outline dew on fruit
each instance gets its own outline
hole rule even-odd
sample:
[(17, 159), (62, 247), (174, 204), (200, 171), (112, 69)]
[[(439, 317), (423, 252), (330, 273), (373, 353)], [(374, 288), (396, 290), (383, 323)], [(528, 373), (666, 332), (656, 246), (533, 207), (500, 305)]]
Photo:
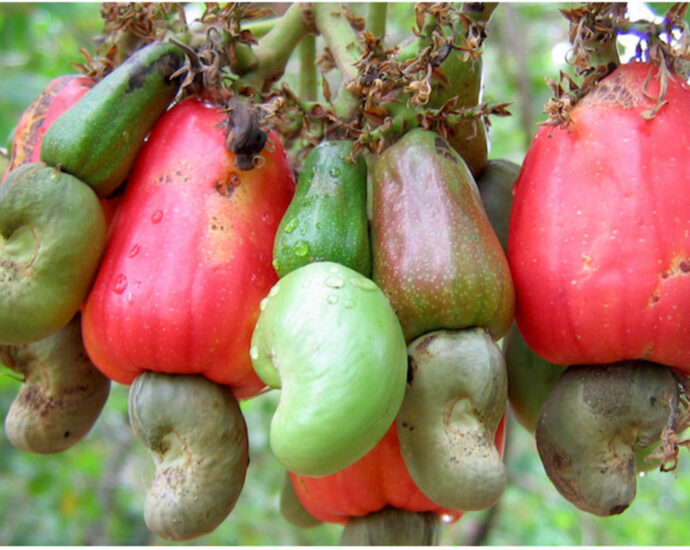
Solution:
[(309, 253), (310, 249), (309, 244), (305, 241), (299, 241), (295, 246), (294, 250), (294, 254), (300, 257), (304, 257), (305, 256)]
[(354, 277), (350, 279), (350, 283), (354, 286), (361, 289), (366, 290), (376, 290), (377, 288), (376, 284), (372, 281), (366, 278), (356, 278)]
[(261, 311), (264, 311), (267, 306), (268, 302), (268, 300), (267, 298), (263, 298), (260, 302), (259, 306)]
[(287, 234), (292, 233), (298, 224), (298, 220), (297, 218), (293, 218), (285, 225), (284, 230)]
[(257, 346), (252, 346), (250, 350), (250, 356), (252, 360), (258, 360), (259, 356), (259, 351)]
[(340, 177), (341, 173), (340, 169), (336, 167), (334, 167), (330, 169), (329, 174), (332, 178), (336, 178)]
[(339, 299), (337, 295), (331, 294), (327, 297), (327, 302), (332, 305), (337, 303)]
[(270, 297), (274, 297), (280, 292), (280, 288), (277, 284), (270, 289), (269, 294)]
[(141, 248), (139, 244), (134, 244), (136, 245), (133, 245), (129, 252), (128, 256), (131, 258), (135, 257), (140, 251), (140, 247)]
[(325, 282), (326, 286), (327, 286), (334, 289), (341, 288), (344, 286), (345, 282), (341, 277), (334, 275), (328, 276)]
[(157, 224), (161, 222), (163, 217), (163, 211), (161, 210), (158, 210), (154, 211), (151, 217), (151, 221), (153, 224)]
[(126, 290), (128, 282), (126, 276), (123, 274), (119, 274), (115, 279), (115, 283), (113, 289), (114, 293), (121, 294)]

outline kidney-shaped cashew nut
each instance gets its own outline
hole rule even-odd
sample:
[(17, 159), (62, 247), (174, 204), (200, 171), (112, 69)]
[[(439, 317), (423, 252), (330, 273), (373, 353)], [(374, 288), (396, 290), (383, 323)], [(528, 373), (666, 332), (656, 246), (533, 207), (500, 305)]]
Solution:
[(503, 493), (507, 482), (506, 470), (494, 441), (496, 430), (504, 413), (507, 399), (507, 374), (502, 353), (489, 334), (484, 329), (469, 329), (460, 331), (436, 331), (423, 336), (412, 342), (408, 348), (410, 367), (408, 386), (397, 421), (402, 455), (413, 479), (422, 492), (440, 506), (457, 510), (479, 510), (493, 505)]
[(0, 346), (0, 357), (3, 363), (23, 377), (23, 383), (5, 418), (5, 433), (10, 442), (16, 447), (25, 451), (43, 454), (57, 453), (66, 450), (84, 437), (98, 419), (109, 394), (110, 382), (90, 361), (82, 345), (79, 316), (75, 316), (70, 323), (47, 338), (28, 344)]
[(672, 426), (678, 404), (678, 385), (671, 371), (663, 366), (643, 361), (628, 361), (609, 365), (575, 366), (568, 368), (553, 386), (542, 409), (536, 429), (537, 447), (547, 474), (560, 493), (578, 508), (600, 516), (607, 516), (622, 513), (634, 499), (636, 491), (636, 452), (658, 442), (663, 428)]
[(248, 462), (248, 444), (246, 426), (238, 404), (230, 389), (214, 383), (198, 375), (172, 375), (145, 371), (134, 380), (129, 392), (129, 416), (135, 434), (148, 448), (155, 462), (156, 470), (146, 498), (144, 514), (148, 528), (157, 535), (170, 540), (180, 541), (193, 539), (213, 531), (228, 515), (234, 506), (243, 486)]

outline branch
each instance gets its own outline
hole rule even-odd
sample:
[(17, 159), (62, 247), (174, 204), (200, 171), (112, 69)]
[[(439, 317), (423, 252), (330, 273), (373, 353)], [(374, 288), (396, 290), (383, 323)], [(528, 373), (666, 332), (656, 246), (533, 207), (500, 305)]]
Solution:
[(302, 15), (302, 4), (294, 3), (290, 7), (269, 32), (260, 39), (253, 51), (258, 63), (256, 68), (243, 75), (238, 82), (240, 86), (245, 85), (251, 87), (257, 92), (261, 92), (282, 76), (290, 56), (299, 43), (310, 31)]

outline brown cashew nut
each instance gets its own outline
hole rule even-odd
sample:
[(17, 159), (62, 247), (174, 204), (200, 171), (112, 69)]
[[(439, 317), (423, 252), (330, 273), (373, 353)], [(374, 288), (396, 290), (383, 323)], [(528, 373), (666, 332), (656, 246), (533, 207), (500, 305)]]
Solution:
[(25, 451), (43, 454), (57, 453), (66, 450), (84, 437), (98, 419), (109, 394), (110, 382), (90, 361), (82, 345), (79, 315), (64, 327), (46, 338), (29, 344), (0, 346), (0, 358), (5, 365), (23, 377), (23, 383), (6, 416), (4, 425), (7, 438), (16, 447)]
[(536, 431), (537, 448), (548, 476), (562, 495), (580, 509), (602, 517), (622, 513), (629, 505), (636, 495), (636, 451), (649, 447), (658, 441), (664, 428), (672, 427), (678, 407), (678, 384), (671, 371), (664, 366), (644, 361), (628, 361), (609, 365), (570, 366), (553, 386), (541, 411)]
[(506, 407), (507, 397), (507, 374), (503, 355), (491, 336), (482, 328), (457, 331), (438, 331), (429, 333), (413, 341), (408, 348), (410, 367), (408, 386), (397, 421), (401, 452), (412, 478), (423, 493), (440, 506), (456, 510), (478, 510), (488, 508), (500, 498), (507, 484), (507, 473), (500, 454), (494, 442), (495, 434)]
[(198, 375), (173, 375), (145, 371), (134, 380), (129, 393), (129, 418), (135, 434), (150, 451), (156, 468), (152, 482), (146, 497), (144, 513), (146, 524), (153, 533), (168, 540), (183, 541), (197, 538), (214, 530), (231, 512), (243, 487), (248, 461), (248, 442), (245, 422), (237, 401), (229, 388), (214, 383)]

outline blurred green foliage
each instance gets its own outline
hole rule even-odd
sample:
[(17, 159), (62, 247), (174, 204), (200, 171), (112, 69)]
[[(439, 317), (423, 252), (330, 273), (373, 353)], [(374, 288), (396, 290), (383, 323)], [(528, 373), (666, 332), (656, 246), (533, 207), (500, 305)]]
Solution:
[[(87, 438), (68, 451), (54, 456), (36, 456), (16, 450), (0, 435), (0, 545), (173, 545), (150, 534), (143, 521), (144, 494), (154, 469), (146, 450), (133, 436), (127, 420), (127, 388), (114, 384), (104, 412)], [(558, 494), (545, 476), (532, 437), (510, 417), (506, 456), (511, 484), (497, 506), (489, 511), (467, 513), (459, 522), (444, 527), (442, 545), (466, 545), (478, 541), (488, 545), (685, 545), (688, 539), (685, 518), (690, 516), (690, 468), (686, 451), (681, 454), (681, 466), (673, 473), (652, 472), (639, 479), (637, 500), (623, 515), (600, 519), (578, 511)], [(512, 116), (491, 121), (492, 157), (506, 157), (520, 163), (538, 123), (545, 118), (541, 110), (549, 94), (544, 78), (557, 78), (559, 70), (566, 68), (567, 23), (557, 10), (566, 4), (506, 4), (500, 6), (490, 24), (485, 56), (485, 101), (511, 103)], [(78, 48), (93, 50), (92, 38), (102, 30), (98, 3), (0, 3), (0, 147), (25, 107), (38, 95), (52, 77), (74, 71), (70, 63), (83, 61)], [(277, 508), (284, 471), (268, 450), (268, 427), (278, 394), (272, 392), (242, 403), (250, 434), (250, 463), (245, 486), (233, 513), (214, 533), (190, 543), (196, 545), (336, 545), (342, 528), (335, 524), (302, 531), (285, 522)], [(391, 45), (409, 35), (413, 16), (410, 4), (390, 4), (387, 44)], [(11, 376), (0, 376), (0, 413), (5, 414), (19, 386)], [(363, 13), (367, 4), (354, 4), (353, 11)]]

